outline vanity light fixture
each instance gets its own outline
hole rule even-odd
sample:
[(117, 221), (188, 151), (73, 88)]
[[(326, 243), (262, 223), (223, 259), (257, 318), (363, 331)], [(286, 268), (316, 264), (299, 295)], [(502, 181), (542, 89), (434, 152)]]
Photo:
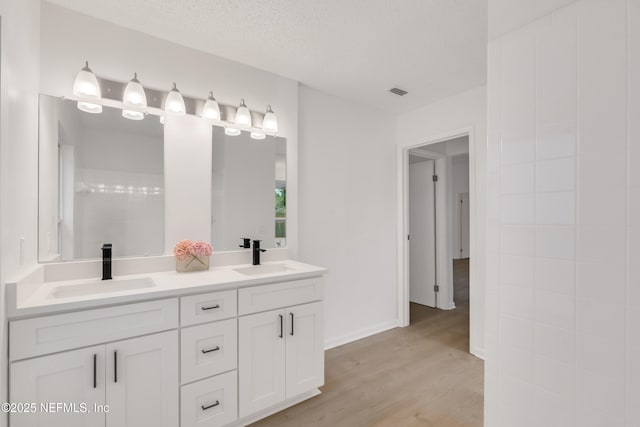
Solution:
[(185, 115), (186, 113), (185, 105), (184, 100), (180, 92), (177, 88), (174, 81), (173, 87), (167, 96), (165, 103), (164, 109), (166, 113), (173, 115)]
[(251, 132), (250, 137), (253, 139), (258, 140), (262, 140), (266, 138), (266, 135), (263, 133), (255, 132)]
[(270, 105), (267, 108), (263, 121), (262, 130), (269, 132), (274, 132), (274, 133), (278, 131), (278, 123), (277, 118)]
[(102, 113), (102, 105), (90, 101), (101, 101), (101, 89), (97, 78), (89, 67), (87, 60), (84, 66), (76, 75), (73, 86), (73, 94), (80, 99), (77, 104), (78, 109), (90, 113)]
[(123, 103), (126, 108), (122, 110), (122, 116), (128, 119), (135, 120), (142, 120), (144, 117), (144, 113), (139, 110), (147, 108), (147, 101), (143, 86), (140, 83), (137, 78), (137, 73), (134, 73), (133, 79), (129, 81), (125, 89), (123, 97)]
[(251, 114), (246, 104), (244, 99), (241, 99), (241, 102), (236, 111), (235, 120), (235, 124), (239, 126), (247, 127), (251, 127), (252, 123)]
[(219, 105), (213, 95), (212, 91), (210, 91), (209, 96), (204, 105), (202, 113), (202, 118), (210, 122), (219, 121), (221, 117)]
[(237, 136), (241, 134), (241, 130), (229, 127), (225, 127), (225, 134), (229, 136)]

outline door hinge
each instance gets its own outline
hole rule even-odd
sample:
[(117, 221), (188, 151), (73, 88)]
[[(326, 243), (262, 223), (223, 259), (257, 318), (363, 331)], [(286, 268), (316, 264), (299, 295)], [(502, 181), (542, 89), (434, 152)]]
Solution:
[(436, 285), (434, 287), (434, 292), (439, 292), (439, 287), (440, 286)]
[(438, 175), (433, 175), (433, 182), (438, 182)]

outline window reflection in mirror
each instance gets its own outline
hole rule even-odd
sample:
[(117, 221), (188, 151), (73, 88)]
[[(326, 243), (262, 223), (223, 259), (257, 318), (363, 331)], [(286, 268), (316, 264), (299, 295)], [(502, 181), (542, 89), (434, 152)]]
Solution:
[(212, 169), (212, 233), (211, 240), (215, 251), (224, 251), (237, 250), (241, 238), (261, 239), (263, 248), (286, 247), (286, 138), (268, 136), (263, 140), (251, 140), (249, 132), (243, 132), (237, 136), (226, 136), (223, 128), (213, 127)]
[(104, 242), (113, 243), (113, 257), (158, 255), (164, 252), (164, 163), (163, 128), (157, 117), (150, 115), (139, 121), (134, 121), (123, 118), (120, 109), (104, 107), (102, 114), (91, 114), (78, 110), (74, 101), (40, 95), (39, 153), (39, 262), (75, 260), (100, 257), (100, 248)]

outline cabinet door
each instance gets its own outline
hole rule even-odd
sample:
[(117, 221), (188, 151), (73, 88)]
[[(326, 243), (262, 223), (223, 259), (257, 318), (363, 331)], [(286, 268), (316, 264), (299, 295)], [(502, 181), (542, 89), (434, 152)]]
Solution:
[(176, 330), (138, 338), (111, 343), (106, 346), (106, 358), (107, 362), (106, 375), (106, 401), (110, 408), (107, 418), (107, 427), (176, 427), (179, 423), (178, 335)]
[(285, 399), (285, 310), (274, 310), (267, 312), (247, 316), (239, 318), (239, 403), (240, 417), (243, 417), (281, 402)]
[(97, 411), (95, 405), (105, 406), (105, 369), (104, 365), (105, 347), (101, 345), (12, 363), (10, 367), (10, 402), (17, 404), (33, 403), (37, 405), (35, 413), (15, 413), (10, 415), (10, 426), (15, 427), (105, 427), (105, 414)]
[(323, 309), (321, 301), (314, 303), (291, 307), (286, 310), (287, 325), (286, 346), (286, 397), (290, 398), (318, 387), (324, 384), (324, 345), (323, 322)]

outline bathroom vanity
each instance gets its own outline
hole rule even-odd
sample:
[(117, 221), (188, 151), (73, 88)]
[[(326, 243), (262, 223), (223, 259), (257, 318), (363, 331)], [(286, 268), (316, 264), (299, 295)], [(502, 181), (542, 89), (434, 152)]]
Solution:
[(45, 273), (37, 270), (22, 282), (8, 284), (9, 342), (9, 379), (10, 401), (15, 407), (9, 418), (11, 427), (133, 426), (174, 427), (245, 425), (316, 395), (324, 381), (324, 340), (323, 336), (322, 279), (325, 269), (293, 261), (279, 261), (256, 266), (224, 266), (203, 272), (180, 274), (171, 271), (123, 276), (111, 281), (92, 279), (44, 282)]

